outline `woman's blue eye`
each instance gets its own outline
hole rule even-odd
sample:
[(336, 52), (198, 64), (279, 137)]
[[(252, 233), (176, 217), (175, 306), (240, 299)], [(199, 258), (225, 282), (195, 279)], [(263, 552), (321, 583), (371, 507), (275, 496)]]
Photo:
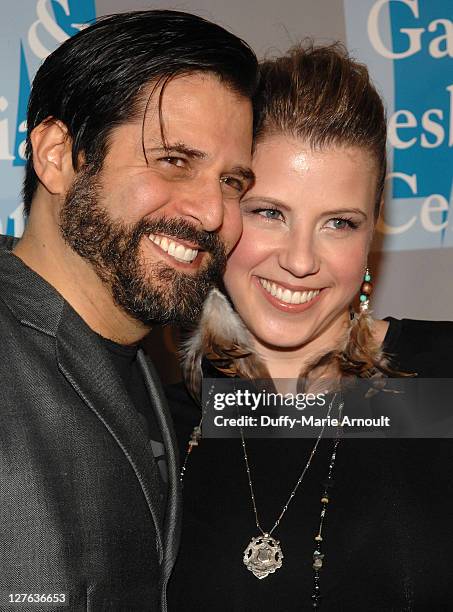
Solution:
[(272, 220), (277, 220), (282, 218), (282, 214), (279, 210), (275, 209), (257, 209), (255, 212), (261, 216), (262, 216), (267, 219)]

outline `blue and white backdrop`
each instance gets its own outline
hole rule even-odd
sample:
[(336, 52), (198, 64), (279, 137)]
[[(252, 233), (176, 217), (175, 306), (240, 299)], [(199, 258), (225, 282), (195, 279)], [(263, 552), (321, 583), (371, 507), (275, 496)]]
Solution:
[(384, 238), (381, 245), (384, 250), (405, 250), (453, 247), (453, 214), (449, 214), (453, 203), (452, 180), (453, 156), (453, 9), (452, 0), (345, 0), (346, 31), (348, 47), (370, 67), (375, 82), (386, 100), (388, 115), (388, 154), (389, 164), (387, 206), (378, 227)]
[(20, 194), (24, 163), (24, 149), (26, 130), (26, 110), (30, 87), (30, 82), (43, 59), (59, 45), (89, 22), (95, 18), (94, 0), (13, 0), (2, 4), (0, 26), (1, 35), (0, 42), (0, 189), (0, 232), (20, 236), (24, 227), (21, 198)]

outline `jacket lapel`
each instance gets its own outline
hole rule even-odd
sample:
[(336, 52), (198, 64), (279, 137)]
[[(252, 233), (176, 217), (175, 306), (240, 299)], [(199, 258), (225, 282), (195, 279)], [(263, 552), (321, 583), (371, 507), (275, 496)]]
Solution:
[(168, 472), (168, 485), (167, 506), (165, 518), (164, 545), (165, 554), (163, 570), (164, 588), (173, 567), (178, 550), (181, 521), (180, 511), (182, 502), (181, 498), (179, 464), (177, 452), (177, 444), (169, 409), (161, 383), (153, 364), (143, 351), (139, 350), (138, 359), (162, 435), (165, 447)]
[(138, 478), (155, 525), (160, 563), (164, 557), (163, 514), (159, 496), (161, 485), (158, 469), (148, 440), (143, 430), (138, 416), (100, 340), (90, 331), (82, 320), (69, 305), (65, 303), (56, 334), (57, 346), (57, 360), (61, 371), (80, 397), (103, 423), (122, 450)]

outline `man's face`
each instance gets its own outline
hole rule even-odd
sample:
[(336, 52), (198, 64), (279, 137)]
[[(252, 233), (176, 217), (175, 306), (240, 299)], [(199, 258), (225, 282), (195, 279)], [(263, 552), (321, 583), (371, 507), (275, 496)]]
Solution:
[(66, 242), (81, 256), (90, 261), (99, 276), (110, 288), (115, 302), (131, 315), (147, 325), (172, 321), (186, 323), (195, 319), (210, 286), (222, 273), (226, 257), (239, 238), (242, 227), (238, 202), (251, 183), (252, 110), (250, 102), (232, 91), (213, 75), (192, 74), (174, 79), (167, 84), (162, 99), (161, 123), (158, 108), (159, 89), (152, 97), (145, 119), (122, 125), (112, 132), (102, 170), (94, 176), (86, 170), (79, 172), (66, 198), (61, 214), (61, 229)]

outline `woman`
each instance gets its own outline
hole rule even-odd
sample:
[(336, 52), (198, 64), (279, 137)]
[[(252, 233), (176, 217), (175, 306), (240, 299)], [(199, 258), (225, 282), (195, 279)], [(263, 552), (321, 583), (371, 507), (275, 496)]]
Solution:
[[(385, 171), (385, 119), (381, 100), (370, 82), (366, 68), (348, 58), (340, 45), (316, 48), (296, 48), (286, 56), (262, 65), (263, 88), (258, 101), (257, 143), (254, 161), (256, 183), (242, 201), (244, 232), (228, 263), (224, 284), (232, 305), (216, 291), (208, 299), (200, 324), (187, 345), (184, 367), (190, 393), (199, 396), (201, 376), (269, 377), (275, 380), (308, 376), (313, 382), (319, 374), (372, 376), (413, 373), (421, 377), (452, 377), (453, 324), (390, 319), (383, 321), (372, 320), (367, 311), (371, 287), (367, 257), (382, 199)], [(181, 550), (171, 586), (170, 601), (172, 610), (305, 610), (309, 609), (387, 611), (446, 609), (452, 595), (451, 580), (453, 529), (449, 516), (453, 508), (452, 494), (453, 448), (449, 440), (344, 439), (340, 442), (324, 439), (204, 439), (186, 456), (187, 441), (201, 414), (199, 404), (180, 386), (169, 389), (184, 465), (184, 492), (185, 514)], [(361, 315), (351, 318), (351, 308), (360, 293)]]

